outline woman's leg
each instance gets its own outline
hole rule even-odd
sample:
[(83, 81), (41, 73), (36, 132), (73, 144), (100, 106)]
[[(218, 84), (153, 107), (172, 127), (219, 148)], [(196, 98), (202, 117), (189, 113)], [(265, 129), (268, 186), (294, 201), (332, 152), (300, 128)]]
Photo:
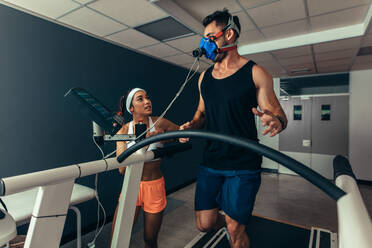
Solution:
[(163, 215), (163, 211), (162, 211), (158, 213), (149, 213), (144, 211), (144, 234), (145, 248), (157, 248), (157, 240), (159, 231), (161, 226)]

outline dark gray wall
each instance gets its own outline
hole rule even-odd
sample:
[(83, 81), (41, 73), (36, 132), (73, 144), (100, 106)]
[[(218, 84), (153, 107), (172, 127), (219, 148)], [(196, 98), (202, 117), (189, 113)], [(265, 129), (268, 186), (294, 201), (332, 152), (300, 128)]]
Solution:
[[(1, 108), (0, 137), (1, 177), (5, 177), (68, 165), (74, 163), (100, 159), (100, 153), (92, 142), (91, 122), (82, 115), (73, 103), (62, 97), (69, 88), (78, 86), (85, 88), (112, 110), (117, 110), (119, 97), (132, 87), (142, 87), (147, 89), (152, 98), (154, 109), (154, 115), (159, 115), (176, 93), (186, 74), (186, 70), (154, 59), (94, 38), (2, 5), (0, 5), (0, 104)], [(162, 166), (166, 181), (166, 190), (172, 190), (195, 177), (200, 157), (200, 143), (195, 143), (196, 147), (193, 151), (165, 162)], [(196, 77), (186, 88), (169, 112), (166, 117), (179, 125), (191, 118), (196, 108), (198, 99)], [(100, 197), (109, 216), (113, 214), (123, 179), (116, 170), (100, 174), (99, 185)], [(83, 216), (83, 228), (94, 224), (96, 217), (96, 203), (92, 201), (80, 205)], [(65, 230), (65, 235), (74, 232), (74, 221), (69, 216)], [(93, 177), (86, 177), (77, 182), (92, 187), (94, 183)], [(107, 152), (112, 151), (114, 145), (108, 145), (103, 149)]]

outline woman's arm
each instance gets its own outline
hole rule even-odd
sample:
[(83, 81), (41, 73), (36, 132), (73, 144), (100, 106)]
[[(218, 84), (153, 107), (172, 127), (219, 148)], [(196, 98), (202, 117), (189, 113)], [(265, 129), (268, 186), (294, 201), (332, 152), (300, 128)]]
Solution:
[[(116, 156), (118, 156), (125, 151), (127, 147), (126, 146), (126, 142), (116, 142)], [(128, 123), (124, 125), (123, 125), (121, 129), (116, 133), (118, 134), (127, 134), (128, 132)], [(125, 171), (126, 167), (124, 166), (119, 168), (119, 171), (121, 174), (125, 174)]]
[[(151, 132), (148, 136), (148, 137), (154, 135), (165, 132), (174, 131), (175, 131), (179, 130), (179, 126), (176, 124), (164, 118), (163, 118), (157, 123), (156, 127), (156, 131), (155, 132)], [(161, 143), (166, 143), (171, 141), (173, 140), (163, 140), (165, 141), (161, 141)], [(156, 121), (158, 118), (159, 117), (154, 117), (153, 121)]]

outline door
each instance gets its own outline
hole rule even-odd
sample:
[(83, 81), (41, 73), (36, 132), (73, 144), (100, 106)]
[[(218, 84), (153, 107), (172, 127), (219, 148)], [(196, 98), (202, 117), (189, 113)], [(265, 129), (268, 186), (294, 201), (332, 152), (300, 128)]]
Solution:
[[(305, 97), (293, 97), (288, 100), (281, 99), (280, 102), (288, 119), (288, 125), (286, 130), (279, 134), (279, 150), (306, 165), (327, 178), (333, 179), (333, 158), (339, 154), (348, 156), (348, 149), (349, 95), (329, 96)], [(279, 173), (296, 174), (283, 166), (279, 166)]]
[[(311, 104), (312, 98), (307, 98), (293, 97), (286, 100), (281, 99), (280, 102), (287, 117), (288, 121), (287, 127), (279, 136), (279, 150), (285, 154), (289, 156), (310, 167), (311, 167), (311, 146), (310, 142), (311, 138)], [(290, 174), (295, 174), (294, 172), (281, 165), (279, 167), (279, 173)]]
[(312, 145), (311, 168), (329, 179), (333, 179), (333, 159), (337, 154), (348, 156), (349, 112), (349, 96), (342, 96), (314, 97), (312, 103), (312, 121), (311, 125), (312, 129)]

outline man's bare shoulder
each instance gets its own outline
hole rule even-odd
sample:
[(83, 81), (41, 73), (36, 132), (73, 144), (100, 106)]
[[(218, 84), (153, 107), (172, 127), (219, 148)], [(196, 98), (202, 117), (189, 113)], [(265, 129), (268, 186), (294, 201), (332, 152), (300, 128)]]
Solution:
[(270, 73), (263, 67), (259, 65), (255, 64), (252, 68), (252, 74), (253, 80), (256, 86), (257, 87), (264, 83), (271, 83), (272, 81), (272, 77)]
[(262, 66), (258, 64), (255, 64), (252, 68), (252, 72), (253, 76), (257, 75), (258, 76), (270, 76), (271, 78), (271, 74)]

